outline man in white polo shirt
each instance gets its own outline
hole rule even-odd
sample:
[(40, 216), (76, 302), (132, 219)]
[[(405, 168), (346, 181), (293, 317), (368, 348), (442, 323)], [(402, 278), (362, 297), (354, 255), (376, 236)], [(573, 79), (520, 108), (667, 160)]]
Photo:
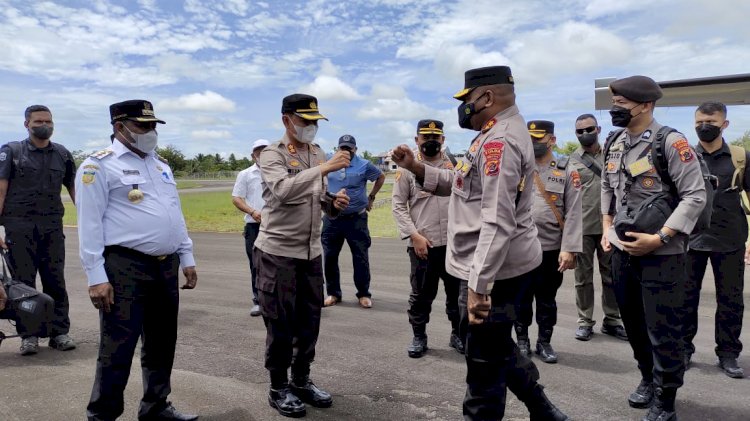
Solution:
[(238, 174), (232, 193), (232, 202), (240, 211), (244, 212), (245, 227), (243, 234), (245, 241), (246, 251), (250, 264), (252, 282), (253, 304), (250, 315), (256, 317), (261, 314), (258, 299), (256, 280), (257, 271), (253, 264), (252, 253), (255, 241), (258, 235), (261, 219), (261, 210), (265, 203), (262, 197), (263, 190), (262, 181), (258, 164), (260, 153), (271, 143), (266, 139), (258, 139), (253, 143), (252, 152), (253, 165)]

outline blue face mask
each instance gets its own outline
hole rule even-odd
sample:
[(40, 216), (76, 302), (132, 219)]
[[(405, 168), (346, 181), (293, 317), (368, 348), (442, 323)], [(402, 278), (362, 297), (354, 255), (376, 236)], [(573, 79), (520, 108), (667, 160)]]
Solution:
[(460, 128), (469, 129), (474, 129), (471, 125), (471, 117), (480, 112), (476, 110), (475, 104), (481, 97), (471, 103), (463, 103), (458, 106), (458, 120)]

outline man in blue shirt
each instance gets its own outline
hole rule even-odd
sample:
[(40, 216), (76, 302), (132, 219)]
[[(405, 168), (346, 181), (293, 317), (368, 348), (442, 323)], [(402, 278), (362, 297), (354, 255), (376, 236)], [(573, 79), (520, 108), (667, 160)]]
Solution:
[[(324, 215), (323, 220), (322, 244), (324, 256), (324, 267), (327, 295), (324, 303), (326, 307), (335, 305), (342, 300), (338, 262), (339, 254), (346, 239), (352, 253), (354, 281), (360, 306), (367, 309), (372, 307), (371, 295), (369, 291), (370, 276), (368, 250), (371, 242), (367, 221), (367, 212), (371, 210), (376, 195), (385, 181), (385, 175), (369, 161), (356, 155), (357, 148), (355, 138), (350, 135), (343, 135), (339, 140), (338, 149), (349, 151), (352, 157), (349, 167), (328, 174), (328, 191), (334, 194), (344, 188), (350, 199), (349, 206), (335, 220)], [(368, 180), (375, 183), (370, 194), (367, 194), (366, 187)]]

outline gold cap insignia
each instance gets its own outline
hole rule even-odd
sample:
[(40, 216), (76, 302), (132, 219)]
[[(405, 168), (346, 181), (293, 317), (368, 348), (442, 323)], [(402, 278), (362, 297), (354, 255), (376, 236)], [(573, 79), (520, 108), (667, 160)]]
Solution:
[(429, 128), (434, 129), (436, 126), (434, 122), (430, 122), (429, 124)]
[(536, 125), (535, 123), (531, 123), (529, 126), (529, 129), (536, 129)]
[(317, 110), (317, 104), (315, 102), (311, 102), (310, 104), (310, 108), (314, 110)]

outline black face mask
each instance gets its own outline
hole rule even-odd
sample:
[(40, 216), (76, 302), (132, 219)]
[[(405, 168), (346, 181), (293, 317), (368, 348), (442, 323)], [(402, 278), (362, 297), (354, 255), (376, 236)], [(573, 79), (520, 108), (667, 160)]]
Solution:
[(471, 117), (482, 111), (477, 111), (475, 105), (479, 98), (471, 103), (463, 103), (458, 106), (458, 120), (460, 128), (469, 129), (474, 129), (471, 125)]
[(699, 139), (704, 142), (710, 142), (714, 140), (720, 136), (721, 132), (721, 127), (709, 124), (702, 124), (695, 128), (696, 132)]
[(548, 150), (548, 144), (546, 143), (540, 143), (534, 142), (533, 145), (534, 154), (535, 158), (539, 158), (544, 157)]
[(53, 132), (53, 127), (44, 125), (42, 126), (36, 126), (31, 128), (31, 132), (33, 135), (35, 137), (42, 140), (45, 140), (50, 138)]
[(633, 117), (631, 114), (631, 110), (635, 108), (628, 109), (620, 106), (614, 105), (610, 111), (612, 122), (613, 125), (619, 127), (627, 127), (630, 123)]
[(425, 156), (430, 157), (434, 157), (440, 152), (441, 148), (441, 144), (436, 140), (428, 140), (420, 145), (420, 150)]
[(597, 142), (598, 140), (598, 134), (594, 132), (595, 133), (585, 133), (578, 135), (577, 136), (579, 142), (583, 147), (587, 147), (591, 146)]

